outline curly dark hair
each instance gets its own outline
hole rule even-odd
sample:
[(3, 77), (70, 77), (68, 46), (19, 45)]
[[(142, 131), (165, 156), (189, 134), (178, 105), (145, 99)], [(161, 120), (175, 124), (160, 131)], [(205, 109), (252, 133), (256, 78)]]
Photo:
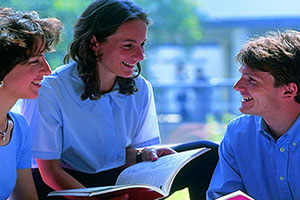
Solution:
[[(42, 46), (47, 51), (53, 51), (55, 46), (60, 39), (60, 33), (63, 27), (62, 23), (58, 19), (54, 18), (50, 18), (40, 19), (40, 18), (37, 12), (33, 11), (28, 12), (14, 11), (10, 8), (0, 8), (0, 57), (1, 61), (0, 76), (0, 81), (2, 81), (7, 74), (18, 64), (25, 62), (31, 57), (35, 55), (42, 50)], [(43, 39), (42, 40), (43, 45), (39, 46), (37, 44), (39, 39)]]
[(283, 32), (269, 32), (264, 36), (251, 40), (244, 45), (237, 55), (236, 58), (239, 63), (253, 70), (268, 72), (274, 77), (275, 81), (274, 86), (278, 87), (294, 82), (298, 86), (297, 96), (295, 96), (295, 101), (300, 104), (300, 32), (295, 31), (291, 30), (287, 30)]
[[(137, 19), (142, 20), (147, 24), (149, 24), (149, 20), (147, 15), (141, 8), (129, 1), (121, 0), (97, 0), (90, 4), (84, 11), (74, 26), (74, 38), (70, 45), (68, 52), (64, 59), (64, 63), (68, 63), (71, 57), (77, 64), (79, 76), (83, 81), (85, 85), (84, 91), (81, 95), (81, 99), (84, 100), (88, 98), (95, 100), (99, 99), (101, 95), (100, 88), (100, 82), (96, 65), (96, 61), (100, 57), (96, 57), (90, 47), (90, 42), (93, 36), (95, 36), (98, 42), (105, 42), (110, 35), (114, 34), (121, 25), (126, 22)], [(130, 78), (117, 77), (116, 81), (119, 85), (119, 92), (128, 95), (132, 94), (137, 90), (134, 78), (136, 78), (141, 73), (141, 67), (139, 63), (137, 65), (137, 72), (135, 76)]]

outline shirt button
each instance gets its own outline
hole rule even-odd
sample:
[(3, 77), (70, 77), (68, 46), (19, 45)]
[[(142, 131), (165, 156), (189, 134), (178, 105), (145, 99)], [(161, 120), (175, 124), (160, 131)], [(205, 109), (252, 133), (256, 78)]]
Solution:
[(295, 142), (293, 142), (292, 145), (295, 146), (298, 144)]
[(280, 180), (283, 181), (284, 180), (284, 176), (280, 176)]
[(285, 150), (285, 148), (281, 147), (280, 150), (280, 152), (284, 152)]

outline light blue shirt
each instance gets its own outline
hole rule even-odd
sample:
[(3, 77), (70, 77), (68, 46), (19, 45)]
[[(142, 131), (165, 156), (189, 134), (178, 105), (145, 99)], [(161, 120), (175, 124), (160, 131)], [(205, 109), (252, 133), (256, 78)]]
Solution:
[(223, 140), (220, 145), (219, 152), (219, 162), (216, 168), (207, 193), (207, 199), (214, 199), (237, 190), (241, 190), (258, 200), (296, 200), (300, 199), (300, 116), (289, 130), (276, 141), (269, 135), (267, 126), (261, 117), (248, 115), (243, 115), (232, 121), (228, 126)]
[(13, 190), (16, 183), (17, 175), (17, 169), (25, 169), (31, 167), (31, 141), (28, 126), (24, 118), (20, 115), (15, 113), (9, 112), (9, 115), (13, 121), (14, 125), (13, 130), (11, 134), (11, 138), (8, 144), (4, 146), (0, 146), (0, 199), (7, 199)]
[(40, 159), (61, 159), (64, 167), (87, 173), (95, 173), (125, 165), (125, 151), (126, 147), (141, 147), (156, 144), (160, 142), (158, 125), (154, 102), (152, 87), (142, 76), (135, 79), (139, 91), (129, 96), (121, 94), (116, 90), (105, 94), (98, 100), (89, 100), (81, 101), (80, 96), (83, 91), (84, 87), (82, 80), (78, 77), (77, 66), (74, 62), (58, 69), (51, 75), (44, 78), (41, 89), (39, 91), (39, 97), (35, 100), (23, 100), (21, 107), (21, 111), (29, 124), (33, 140), (33, 157)]

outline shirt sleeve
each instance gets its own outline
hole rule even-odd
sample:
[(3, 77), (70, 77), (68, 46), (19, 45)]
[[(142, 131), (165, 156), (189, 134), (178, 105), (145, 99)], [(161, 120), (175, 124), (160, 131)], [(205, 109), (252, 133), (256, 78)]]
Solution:
[(148, 81), (144, 80), (146, 81), (145, 88), (143, 93), (144, 97), (145, 100), (141, 110), (141, 120), (139, 120), (137, 131), (136, 135), (132, 143), (133, 148), (134, 147), (143, 147), (158, 144), (160, 143), (160, 136), (159, 131), (158, 122), (155, 105), (154, 100), (153, 90), (151, 85)]
[(31, 168), (31, 152), (32, 154), (31, 147), (32, 149), (31, 142), (31, 138), (30, 136), (28, 127), (26, 122), (23, 117), (19, 116), (18, 119), (18, 125), (14, 124), (18, 127), (15, 127), (16, 131), (18, 131), (18, 136), (23, 139), (21, 139), (19, 144), (20, 144), (19, 148), (17, 164), (17, 169), (24, 169)]
[(226, 131), (224, 138), (221, 143), (219, 149), (219, 160), (213, 175), (209, 188), (207, 192), (207, 199), (212, 200), (233, 192), (238, 190), (245, 191), (245, 189), (240, 175), (239, 170), (231, 145), (235, 145), (230, 143), (235, 140), (230, 140), (230, 135), (231, 129), (229, 124)]
[(61, 118), (59, 110), (53, 90), (47, 86), (47, 88), (43, 87), (39, 90), (39, 98), (32, 100), (23, 100), (21, 104), (21, 112), (29, 125), (30, 132), (32, 136), (32, 152), (33, 158), (44, 159), (60, 159), (62, 150), (62, 131)]

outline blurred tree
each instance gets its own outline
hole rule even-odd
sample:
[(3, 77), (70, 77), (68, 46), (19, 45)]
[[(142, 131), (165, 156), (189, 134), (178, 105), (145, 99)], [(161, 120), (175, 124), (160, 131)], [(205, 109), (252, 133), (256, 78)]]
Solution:
[(191, 46), (197, 42), (202, 38), (201, 25), (199, 20), (197, 8), (199, 8), (201, 1), (197, 0), (133, 0), (148, 12), (151, 19), (152, 19), (153, 23), (149, 28), (148, 38), (149, 42), (149, 47), (159, 45), (170, 44), (181, 45), (187, 47)]
[[(159, 45), (170, 44), (181, 45), (187, 47), (192, 45), (201, 39), (201, 26), (197, 13), (197, 8), (199, 5), (199, 0), (132, 0), (135, 2), (147, 11), (152, 21), (152, 25), (149, 26), (147, 48), (153, 48)], [(61, 20), (64, 25), (64, 32), (62, 36), (62, 41), (57, 45), (55, 53), (47, 54), (47, 58), (50, 64), (53, 69), (61, 65), (68, 46), (73, 37), (73, 26), (77, 18), (87, 5), (94, 0), (74, 0), (70, 1), (62, 0), (48, 0), (44, 1), (38, 0), (2, 0), (0, 6), (3, 7), (11, 7), (17, 10), (27, 11), (32, 10), (38, 11), (41, 17), (55, 17)]]

